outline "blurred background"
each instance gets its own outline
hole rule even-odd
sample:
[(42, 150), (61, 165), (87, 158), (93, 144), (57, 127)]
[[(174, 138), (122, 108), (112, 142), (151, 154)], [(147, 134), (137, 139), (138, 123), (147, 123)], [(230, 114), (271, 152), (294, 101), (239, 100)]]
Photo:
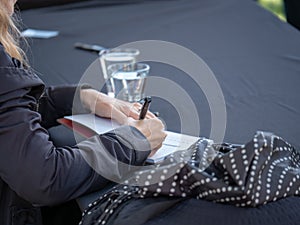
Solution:
[(281, 20), (286, 21), (286, 18), (284, 6), (284, 1), (282, 0), (258, 0), (258, 3), (263, 7), (272, 12), (281, 19)]
[[(283, 21), (287, 22), (291, 24), (300, 30), (300, 0), (253, 0), (255, 1), (264, 8), (270, 11)], [(36, 0), (19, 0), (18, 5), (21, 10), (41, 7), (45, 7), (55, 5), (59, 5), (76, 2), (82, 2), (90, 0), (42, 0), (44, 1)], [(100, 0), (107, 5), (117, 2), (122, 3), (138, 1), (136, 0)]]
[(270, 11), (280, 18), (280, 19), (289, 23), (295, 27), (300, 30), (300, 1), (298, 0), (257, 0), (258, 4), (259, 4), (266, 9)]

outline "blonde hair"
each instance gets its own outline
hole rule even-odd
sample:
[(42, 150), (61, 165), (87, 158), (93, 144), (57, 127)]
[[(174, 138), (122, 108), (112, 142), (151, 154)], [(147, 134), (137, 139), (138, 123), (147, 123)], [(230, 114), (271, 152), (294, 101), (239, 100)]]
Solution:
[(27, 65), (27, 61), (26, 56), (24, 52), (20, 47), (19, 44), (21, 37), (20, 32), (16, 25), (17, 23), (17, 17), (16, 15), (10, 16), (3, 5), (0, 0), (0, 41), (6, 51), (10, 56), (15, 58), (19, 60), (24, 64)]

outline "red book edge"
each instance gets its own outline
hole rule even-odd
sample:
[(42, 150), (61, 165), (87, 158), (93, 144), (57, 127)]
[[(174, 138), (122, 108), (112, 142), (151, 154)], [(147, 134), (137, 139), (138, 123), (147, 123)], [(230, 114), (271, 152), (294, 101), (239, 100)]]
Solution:
[(63, 118), (59, 118), (61, 119), (57, 119), (58, 122), (63, 125), (70, 129), (71, 129), (81, 135), (86, 138), (89, 138), (97, 134), (96, 132), (89, 128), (83, 125), (73, 121), (69, 119)]

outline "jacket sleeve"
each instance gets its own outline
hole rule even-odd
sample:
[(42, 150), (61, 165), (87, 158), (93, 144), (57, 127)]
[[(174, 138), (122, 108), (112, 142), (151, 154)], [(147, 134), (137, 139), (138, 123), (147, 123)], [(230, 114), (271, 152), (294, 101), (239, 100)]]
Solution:
[(63, 86), (51, 86), (46, 88), (43, 94), (39, 99), (38, 110), (42, 117), (42, 126), (48, 129), (49, 128), (58, 125), (57, 120), (62, 117), (68, 115), (82, 113), (88, 113), (90, 110), (85, 109), (81, 103), (79, 94), (80, 92), (81, 86), (73, 85), (65, 85)]
[[(37, 102), (37, 98), (41, 84), (37, 77), (23, 70), (16, 68), (0, 68), (0, 75), (2, 81), (0, 85), (0, 119), (1, 123), (0, 130), (0, 176), (18, 195), (32, 203), (38, 205), (49, 205), (56, 204), (76, 198), (81, 195), (101, 188), (107, 183), (108, 179), (118, 177), (121, 179), (123, 168), (118, 166), (121, 162), (127, 165), (142, 165), (149, 153), (150, 146), (143, 135), (137, 130), (132, 127), (125, 126), (103, 135), (95, 136), (72, 147), (55, 147), (50, 140), (46, 129), (41, 126), (41, 116), (35, 109)], [(101, 157), (92, 158), (98, 151)], [(127, 166), (129, 171), (131, 166)]]

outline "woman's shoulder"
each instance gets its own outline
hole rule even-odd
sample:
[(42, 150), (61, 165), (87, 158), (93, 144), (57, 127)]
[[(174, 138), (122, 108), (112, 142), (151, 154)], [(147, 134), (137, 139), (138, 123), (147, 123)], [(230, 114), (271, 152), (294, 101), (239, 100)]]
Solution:
[(31, 88), (35, 86), (40, 86), (42, 91), (44, 84), (40, 78), (31, 70), (23, 67), (20, 61), (11, 57), (5, 50), (2, 44), (0, 44), (0, 81), (1, 79), (0, 86), (0, 95), (11, 91), (23, 88)]
[(11, 57), (8, 54), (5, 50), (4, 46), (0, 43), (0, 67), (5, 67), (14, 66), (14, 64)]

